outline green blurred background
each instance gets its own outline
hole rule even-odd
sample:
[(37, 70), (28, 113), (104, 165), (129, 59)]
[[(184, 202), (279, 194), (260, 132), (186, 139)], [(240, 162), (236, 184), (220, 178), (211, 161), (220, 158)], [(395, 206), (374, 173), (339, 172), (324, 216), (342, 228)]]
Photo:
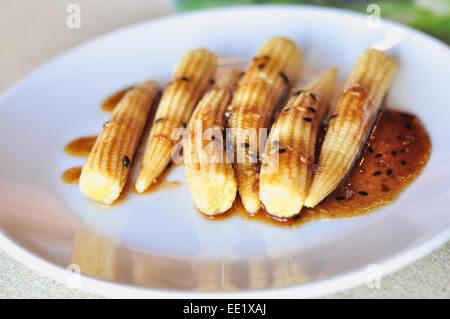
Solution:
[(338, 0), (171, 0), (178, 11), (185, 11), (222, 6), (258, 4), (264, 3), (287, 4), (304, 4), (335, 7), (366, 13), (368, 4), (379, 4), (382, 18), (393, 20), (410, 26), (430, 34), (450, 44), (450, 0), (414, 0), (380, 1), (352, 0), (348, 1)]

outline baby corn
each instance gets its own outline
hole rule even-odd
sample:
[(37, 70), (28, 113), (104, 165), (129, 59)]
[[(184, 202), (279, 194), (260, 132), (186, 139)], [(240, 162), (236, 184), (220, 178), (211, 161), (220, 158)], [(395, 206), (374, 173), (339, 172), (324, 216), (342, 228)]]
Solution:
[(227, 124), (232, 128), (236, 158), (234, 166), (239, 192), (246, 210), (250, 213), (255, 213), (260, 209), (261, 203), (258, 195), (259, 177), (257, 159), (257, 141), (258, 129), (267, 128), (273, 112), (289, 85), (290, 80), (298, 77), (302, 60), (302, 56), (296, 45), (289, 39), (279, 37), (270, 39), (259, 49), (249, 69), (240, 81), (232, 101), (231, 109), (232, 115)]
[(262, 163), (260, 181), (260, 198), (269, 214), (280, 217), (290, 217), (300, 212), (307, 195), (307, 191), (312, 179), (313, 168), (316, 140), (322, 121), (323, 116), (327, 113), (328, 100), (336, 79), (337, 70), (333, 68), (320, 75), (317, 79), (302, 90), (295, 91), (277, 118), (273, 126), (266, 145), (266, 160)]
[(82, 194), (95, 201), (108, 205), (118, 198), (126, 182), (129, 170), (139, 141), (143, 132), (152, 103), (158, 94), (158, 89), (156, 84), (152, 81), (147, 81), (138, 85), (126, 93), (126, 94), (115, 108), (109, 121), (105, 123), (103, 130), (97, 139), (90, 154), (82, 170), (79, 183), (79, 187)]
[(307, 198), (304, 205), (311, 208), (316, 205), (336, 188), (348, 172), (356, 158), (368, 134), (378, 109), (395, 76), (397, 68), (396, 62), (385, 54), (373, 49), (365, 50), (358, 59), (347, 82), (338, 100), (335, 110), (330, 118), (326, 135), (322, 146), (317, 169)]
[(232, 98), (232, 89), (238, 80), (241, 70), (231, 69), (219, 78), (217, 84), (209, 90), (201, 100), (196, 108), (188, 126), (186, 143), (184, 145), (184, 161), (187, 180), (192, 197), (199, 210), (208, 215), (213, 215), (223, 213), (231, 207), (235, 199), (237, 188), (232, 164), (226, 160), (225, 141), (225, 131), (223, 115)]
[(196, 105), (209, 86), (214, 76), (217, 64), (215, 55), (206, 50), (202, 49), (197, 49), (188, 52), (184, 55), (175, 70), (173, 77), (173, 81), (169, 83), (164, 92), (155, 115), (155, 121), (151, 129), (149, 138), (146, 147), (140, 172), (135, 185), (136, 189), (139, 193), (143, 193), (157, 178), (167, 166), (171, 159), (172, 149), (176, 142), (171, 137), (174, 130), (182, 126), (186, 126)]

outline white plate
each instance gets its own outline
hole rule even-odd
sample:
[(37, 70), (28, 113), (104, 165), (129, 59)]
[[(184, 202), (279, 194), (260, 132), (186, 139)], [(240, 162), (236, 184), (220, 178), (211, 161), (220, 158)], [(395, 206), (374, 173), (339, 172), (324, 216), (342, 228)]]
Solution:
[[(426, 254), (449, 238), (448, 204), (450, 193), (449, 135), (450, 101), (448, 91), (450, 68), (450, 52), (447, 46), (421, 33), (391, 22), (382, 22), (377, 28), (370, 28), (366, 16), (338, 10), (296, 6), (265, 6), (210, 10), (174, 16), (140, 24), (117, 31), (78, 47), (44, 65), (10, 89), (0, 101), (0, 237), (1, 245), (13, 256), (37, 271), (62, 282), (75, 283), (80, 289), (108, 296), (121, 297), (312, 297), (363, 283), (366, 279), (393, 271)], [(234, 218), (216, 223), (207, 221), (197, 213), (189, 196), (182, 166), (171, 172), (169, 179), (181, 181), (184, 187), (143, 197), (131, 195), (124, 202), (110, 209), (99, 208), (86, 201), (76, 187), (64, 185), (59, 177), (66, 168), (84, 163), (82, 159), (72, 158), (63, 152), (64, 145), (73, 138), (97, 133), (108, 116), (98, 106), (108, 94), (141, 80), (153, 78), (163, 82), (168, 79), (173, 66), (184, 51), (196, 47), (206, 47), (222, 58), (239, 57), (249, 58), (264, 41), (274, 35), (284, 35), (296, 41), (305, 55), (306, 74), (310, 75), (331, 66), (339, 66), (341, 84), (358, 55), (366, 48), (380, 41), (400, 63), (400, 70), (389, 96), (388, 104), (419, 114), (432, 139), (432, 155), (423, 173), (394, 203), (369, 215), (350, 219), (318, 221), (293, 230)], [(104, 279), (69, 274), (66, 269), (73, 249), (81, 257), (80, 268)], [(204, 290), (216, 291), (212, 295)]]

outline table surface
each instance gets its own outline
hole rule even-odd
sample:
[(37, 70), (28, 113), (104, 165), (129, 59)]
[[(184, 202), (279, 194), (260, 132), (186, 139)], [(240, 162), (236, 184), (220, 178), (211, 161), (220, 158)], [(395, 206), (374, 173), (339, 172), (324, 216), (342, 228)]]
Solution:
[[(0, 4), (0, 39), (2, 46), (0, 53), (0, 94), (27, 73), (56, 55), (80, 43), (117, 28), (160, 16), (171, 14), (173, 10), (167, 0), (57, 0), (30, 1), (26, 0), (3, 0)], [(364, 285), (327, 296), (325, 298), (450, 298), (450, 241), (425, 257), (398, 271), (382, 278), (380, 288), (371, 289)], [(97, 298), (98, 296), (81, 292), (42, 276), (9, 256), (4, 250), (0, 249), (0, 298)], [(68, 4), (79, 4), (81, 8), (81, 29), (69, 29), (66, 25)]]

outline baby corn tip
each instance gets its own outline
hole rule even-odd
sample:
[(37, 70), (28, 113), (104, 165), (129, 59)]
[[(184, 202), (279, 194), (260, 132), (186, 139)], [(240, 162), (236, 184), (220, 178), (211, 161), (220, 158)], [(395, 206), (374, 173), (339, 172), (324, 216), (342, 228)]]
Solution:
[(272, 215), (279, 217), (291, 217), (299, 213), (302, 207), (304, 202), (303, 198), (294, 192), (292, 192), (292, 187), (284, 187), (278, 183), (275, 187), (267, 186), (260, 190), (260, 196), (266, 210)]
[(96, 172), (89, 172), (89, 173), (81, 175), (79, 184), (80, 192), (87, 197), (96, 202), (107, 205), (111, 205), (120, 195), (122, 188), (116, 180), (108, 177)]
[(149, 186), (149, 184), (145, 181), (143, 181), (137, 180), (135, 184), (135, 188), (137, 192), (141, 194), (145, 192)]
[[(237, 190), (236, 183), (221, 181), (214, 180), (203, 185), (203, 191), (200, 190), (194, 194), (196, 204), (198, 209), (204, 214), (212, 216), (223, 213), (231, 208), (235, 200)], [(214, 200), (211, 199), (211, 194), (215, 194)], [(206, 188), (209, 191), (205, 192)]]
[(241, 198), (245, 209), (248, 213), (253, 214), (257, 213), (261, 208), (261, 203), (259, 199), (255, 197), (256, 198), (252, 197), (244, 199), (242, 196)]
[(321, 201), (316, 198), (308, 197), (307, 197), (304, 203), (305, 206), (309, 208), (315, 207), (315, 206)]

